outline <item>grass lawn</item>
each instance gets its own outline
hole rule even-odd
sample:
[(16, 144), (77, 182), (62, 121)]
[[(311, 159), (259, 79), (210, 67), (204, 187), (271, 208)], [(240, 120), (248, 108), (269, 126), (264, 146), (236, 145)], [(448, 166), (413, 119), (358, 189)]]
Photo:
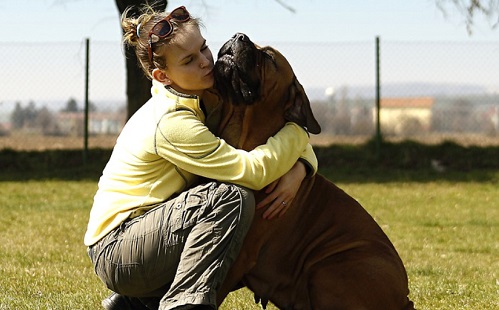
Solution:
[[(406, 265), (410, 281), (411, 297), (418, 309), (499, 309), (499, 185), (496, 179), (488, 182), (437, 181), (417, 182), (406, 181), (380, 182), (336, 182), (343, 188), (362, 203), (376, 219), (394, 243)], [(109, 293), (94, 274), (82, 242), (92, 198), (96, 188), (96, 181), (60, 181), (41, 180), (37, 181), (1, 181), (2, 194), (0, 198), (0, 288), (0, 309), (100, 309), (100, 301)], [(244, 290), (231, 294), (221, 309), (260, 309), (253, 302), (252, 295)]]
[[(379, 156), (375, 156), (372, 145), (350, 146), (334, 146), (316, 149), (322, 172), (354, 197), (373, 215), (395, 245), (407, 268), (412, 299), (418, 309), (499, 309), (499, 147), (464, 147), (449, 143), (433, 146), (408, 142), (399, 144), (385, 144)], [(22, 152), (10, 150), (0, 151), (0, 286), (0, 309), (100, 309), (100, 301), (110, 293), (95, 275), (82, 242), (98, 177), (109, 156), (109, 150), (96, 149), (91, 152), (88, 164), (82, 165), (81, 151)], [(241, 290), (231, 294), (222, 306), (222, 310), (237, 309), (259, 309), (249, 291)], [(441, 160), (448, 167), (444, 173), (437, 173), (429, 167), (433, 159)]]

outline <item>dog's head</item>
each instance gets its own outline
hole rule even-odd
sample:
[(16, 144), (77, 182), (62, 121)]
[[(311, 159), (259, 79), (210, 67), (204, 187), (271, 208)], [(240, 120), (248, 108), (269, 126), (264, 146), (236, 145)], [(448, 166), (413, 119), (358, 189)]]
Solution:
[[(302, 86), (298, 81), (289, 63), (281, 53), (272, 47), (261, 47), (254, 44), (246, 35), (238, 33), (223, 45), (219, 52), (217, 61), (215, 65), (215, 82), (216, 88), (222, 98), (235, 106), (245, 105), (246, 114), (253, 114), (253, 125), (269, 126), (267, 122), (293, 121), (304, 127), (311, 133), (316, 134), (320, 133), (320, 126), (313, 115), (308, 98)], [(254, 112), (248, 113), (248, 108)]]

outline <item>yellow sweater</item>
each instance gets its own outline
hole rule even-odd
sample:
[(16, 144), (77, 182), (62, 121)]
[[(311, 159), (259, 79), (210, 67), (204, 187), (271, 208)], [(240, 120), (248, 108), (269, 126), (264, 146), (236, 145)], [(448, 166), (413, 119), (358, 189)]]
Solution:
[(265, 144), (260, 146), (249, 152), (236, 149), (214, 135), (205, 124), (205, 116), (200, 107), (200, 102), (198, 96), (187, 96), (168, 90), (158, 83), (153, 83), (152, 91), (153, 97), (131, 117), (123, 129), (117, 141), (110, 159), (105, 168), (98, 184), (98, 189), (95, 196), (84, 241), (87, 246), (95, 243), (129, 217), (142, 214), (155, 205), (165, 201), (173, 195), (180, 193), (194, 183), (199, 176), (240, 185), (256, 190), (261, 189), (287, 172), (301, 155), (310, 165), (317, 172), (317, 160), (310, 145), (308, 136), (304, 129), (290, 122)]

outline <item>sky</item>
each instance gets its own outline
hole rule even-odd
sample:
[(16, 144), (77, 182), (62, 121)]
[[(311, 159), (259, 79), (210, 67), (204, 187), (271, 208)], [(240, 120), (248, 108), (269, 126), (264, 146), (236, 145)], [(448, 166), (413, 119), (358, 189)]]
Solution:
[[(201, 18), (205, 27), (202, 32), (215, 56), (221, 44), (237, 32), (245, 32), (254, 42), (271, 44), (287, 56), (304, 87), (340, 87), (345, 84), (373, 84), (372, 45), (378, 35), (382, 42), (437, 42), (433, 47), (443, 42), (453, 42), (458, 44), (431, 50), (402, 45), (393, 51), (383, 46), (385, 55), (390, 55), (389, 61), (383, 63), (383, 78), (389, 82), (413, 78), (417, 81), (447, 80), (457, 83), (470, 80), (487, 85), (487, 89), (499, 94), (499, 53), (498, 49), (499, 29), (492, 28), (493, 22), (479, 16), (471, 36), (467, 31), (463, 16), (450, 6), (445, 15), (436, 5), (436, 0), (198, 0), (169, 0), (168, 10), (184, 4), (192, 15)], [(68, 96), (81, 100), (84, 65), (84, 39), (91, 38), (91, 56), (103, 55), (108, 58), (101, 60), (91, 60), (91, 100), (125, 99), (125, 86), (124, 61), (120, 45), (121, 35), (118, 12), (114, 0), (0, 0), (0, 17), (3, 25), (0, 32), (0, 104), (17, 100), (67, 100)], [(409, 61), (405, 58), (426, 52), (430, 53), (425, 59)], [(472, 51), (459, 45), (472, 46), (476, 43), (493, 43), (497, 45), (477, 45), (479, 50)], [(439, 71), (433, 73), (419, 69), (433, 66)], [(473, 70), (464, 69), (459, 74), (453, 71), (464, 65)], [(486, 59), (478, 63), (464, 64), (480, 58)], [(292, 8), (294, 12), (285, 8), (279, 1)], [(369, 44), (355, 48), (358, 42)], [(345, 54), (351, 55), (358, 58), (346, 58)], [(451, 59), (447, 53), (459, 58)], [(324, 48), (325, 43), (334, 44)], [(434, 63), (427, 63), (429, 57)], [(445, 69), (438, 69), (437, 64)]]
[[(208, 41), (223, 42), (236, 32), (244, 32), (257, 40), (297, 42), (315, 42), (332, 41), (336, 42), (372, 40), (377, 35), (386, 40), (436, 41), (442, 40), (459, 41), (497, 41), (499, 37), (499, 29), (490, 29), (493, 22), (479, 17), (471, 37), (467, 32), (463, 16), (449, 5), (446, 15), (436, 6), (436, 0), (415, 0), (411, 1), (391, 0), (279, 0), (294, 9), (294, 13), (287, 9), (276, 0), (195, 0), (174, 1), (170, 0), (168, 8), (171, 9), (184, 4), (193, 15), (201, 18), (206, 26), (205, 35)], [(85, 36), (100, 41), (119, 40), (121, 32), (114, 0), (18, 0), (14, 1), (0, 0), (0, 17), (4, 26), (0, 31), (0, 42), (26, 42), (41, 41), (45, 42), (70, 41), (78, 41)]]

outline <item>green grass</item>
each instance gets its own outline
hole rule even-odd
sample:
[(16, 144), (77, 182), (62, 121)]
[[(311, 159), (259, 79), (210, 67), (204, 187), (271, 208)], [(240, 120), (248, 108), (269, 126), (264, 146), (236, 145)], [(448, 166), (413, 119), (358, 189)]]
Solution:
[(392, 240), (406, 265), (410, 282), (411, 296), (419, 309), (499, 309), (499, 191), (497, 183), (469, 183), (430, 182), (426, 183), (402, 182), (385, 184), (350, 184), (343, 187), (368, 209)]
[[(381, 183), (338, 183), (368, 209), (393, 241), (406, 265), (410, 281), (411, 296), (419, 309), (493, 309), (499, 307), (499, 194), (497, 182), (395, 182)], [(0, 272), (0, 309), (99, 309), (100, 300), (109, 293), (94, 274), (82, 243), (90, 206), (96, 186), (95, 181), (48, 181), (1, 182), (2, 194), (0, 198), (0, 258), (2, 262)], [(221, 309), (258, 309), (248, 291), (241, 291), (229, 297)]]
[[(406, 265), (409, 277), (411, 298), (419, 309), (499, 309), (499, 147), (479, 149), (447, 144), (439, 146), (424, 146), (411, 143), (397, 145), (385, 145), (380, 156), (375, 156), (370, 146), (352, 146), (321, 148), (316, 150), (323, 173), (361, 202), (374, 217), (392, 240)], [(17, 152), (6, 150), (0, 152), (0, 260), (0, 309), (100, 309), (100, 301), (110, 293), (95, 275), (82, 242), (98, 177), (110, 153), (105, 150), (93, 150), (86, 165), (81, 165), (81, 151)], [(237, 309), (259, 309), (249, 291), (241, 290), (231, 294), (222, 306), (222, 310)], [(429, 163), (433, 157), (445, 161), (448, 168), (443, 174), (432, 170)]]

